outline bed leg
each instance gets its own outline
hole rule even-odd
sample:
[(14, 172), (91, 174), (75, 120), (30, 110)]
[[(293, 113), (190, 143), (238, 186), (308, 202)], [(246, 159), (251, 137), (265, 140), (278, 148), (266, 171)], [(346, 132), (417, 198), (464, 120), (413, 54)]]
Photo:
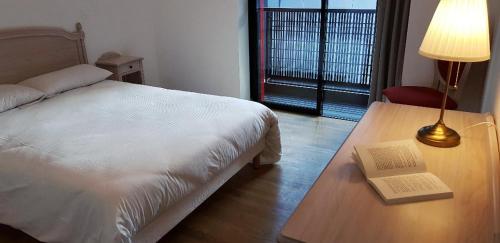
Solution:
[(252, 164), (254, 169), (259, 169), (261, 165), (261, 162), (260, 155), (258, 155), (253, 159)]

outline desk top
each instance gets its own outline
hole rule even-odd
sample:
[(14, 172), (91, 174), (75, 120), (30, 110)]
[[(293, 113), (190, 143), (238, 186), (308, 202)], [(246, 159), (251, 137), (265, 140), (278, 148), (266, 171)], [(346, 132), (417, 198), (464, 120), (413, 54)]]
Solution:
[[(286, 224), (280, 235), (279, 242), (422, 242), (500, 242), (499, 185), (499, 154), (495, 127), (483, 125), (460, 131), (466, 127), (481, 122), (493, 122), (491, 115), (451, 111), (445, 113), (445, 123), (460, 133), (462, 140), (460, 146), (453, 148), (438, 148), (425, 145), (415, 139), (416, 132), (421, 126), (434, 124), (439, 116), (439, 110), (435, 109), (377, 102), (373, 104), (317, 180)], [(387, 205), (370, 186), (352, 158), (353, 145), (403, 139), (413, 139), (424, 156), (428, 170), (437, 176), (450, 187), (454, 194), (453, 199), (436, 200), (393, 205)]]

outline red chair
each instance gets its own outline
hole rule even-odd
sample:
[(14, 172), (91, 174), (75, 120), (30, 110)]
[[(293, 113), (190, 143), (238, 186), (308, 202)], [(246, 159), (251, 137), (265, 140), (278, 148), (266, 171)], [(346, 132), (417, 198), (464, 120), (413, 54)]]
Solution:
[[(393, 103), (427, 107), (436, 108), (441, 108), (442, 99), (444, 94), (444, 85), (447, 85), (446, 79), (449, 63), (448, 61), (435, 61), (435, 72), (437, 77), (433, 85), (435, 88), (412, 86), (407, 86), (393, 87), (383, 90), (383, 94), (386, 101)], [(471, 63), (460, 63), (460, 67), (458, 75), (458, 78), (453, 76), (457, 74), (458, 63), (454, 61), (452, 71), (452, 77), (449, 84), (450, 88), (449, 94), (446, 105), (446, 109), (452, 110), (456, 110), (458, 106), (456, 101), (460, 96), (465, 85), (465, 81), (470, 70)]]

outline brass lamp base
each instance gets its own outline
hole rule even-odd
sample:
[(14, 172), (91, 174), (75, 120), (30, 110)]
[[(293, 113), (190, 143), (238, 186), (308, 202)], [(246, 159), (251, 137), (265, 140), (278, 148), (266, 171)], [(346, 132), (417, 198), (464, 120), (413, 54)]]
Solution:
[(424, 127), (419, 130), (417, 134), (417, 139), (421, 142), (425, 144), (437, 147), (441, 147), (446, 148), (458, 146), (460, 143), (460, 135), (453, 129), (446, 127), (445, 123), (439, 122), (434, 125)]

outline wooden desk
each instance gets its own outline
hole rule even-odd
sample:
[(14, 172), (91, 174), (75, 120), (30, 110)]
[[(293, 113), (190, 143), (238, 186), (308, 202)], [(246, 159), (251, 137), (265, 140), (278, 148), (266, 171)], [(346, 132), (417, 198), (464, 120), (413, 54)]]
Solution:
[[(440, 242), (500, 242), (499, 206), (499, 156), (497, 139), (494, 127), (480, 126), (460, 132), (464, 127), (481, 122), (494, 120), (489, 114), (480, 114), (451, 111), (447, 111), (445, 121), (448, 126), (457, 130), (462, 136), (462, 143), (457, 147), (447, 149), (431, 147), (418, 142), (414, 137), (418, 128), (434, 123), (438, 117), (439, 110), (435, 109), (394, 104), (374, 103), (315, 183), (286, 224), (279, 238), (279, 242), (329, 242), (351, 243), (360, 242)], [(412, 138), (422, 152), (429, 171), (441, 178), (454, 192), (454, 198), (450, 199), (391, 205), (386, 205), (376, 192), (368, 184), (352, 158), (353, 145)]]

